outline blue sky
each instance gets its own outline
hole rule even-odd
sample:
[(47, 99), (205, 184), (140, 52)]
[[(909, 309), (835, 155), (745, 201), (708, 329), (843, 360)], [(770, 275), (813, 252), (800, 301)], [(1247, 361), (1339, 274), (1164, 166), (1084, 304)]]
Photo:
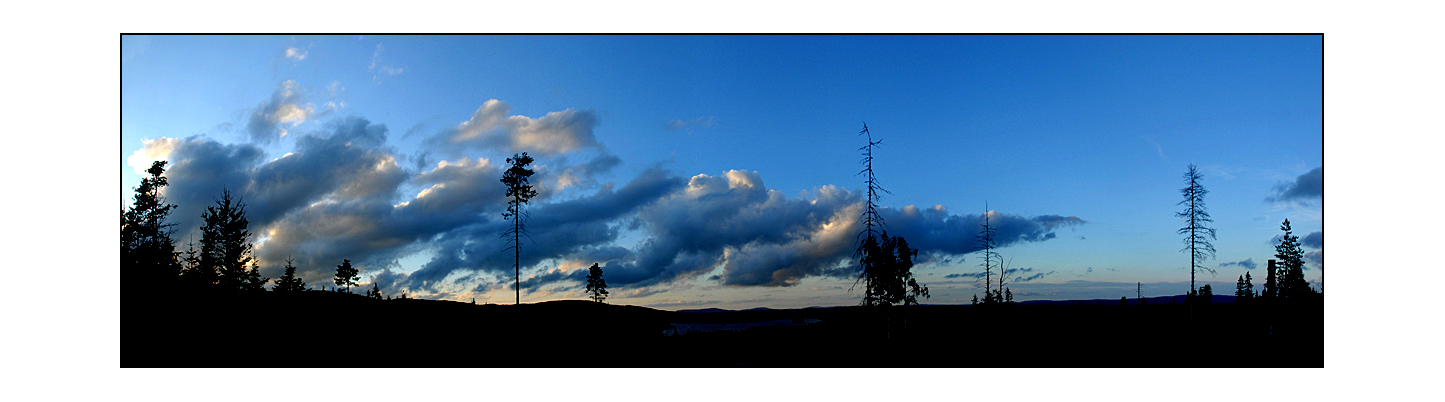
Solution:
[(384, 289), (434, 298), (511, 303), (511, 258), (500, 258), (496, 230), (502, 206), (498, 166), (515, 151), (538, 155), (536, 182), (544, 193), (533, 205), (534, 261), (525, 261), (523, 302), (582, 297), (576, 269), (601, 262), (613, 287), (613, 302), (667, 308), (778, 308), (856, 304), (860, 296), (836, 270), (851, 250), (850, 214), (861, 186), (857, 133), (864, 123), (885, 143), (874, 155), (892, 233), (904, 234), (926, 257), (914, 272), (934, 293), (929, 303), (964, 303), (980, 291), (966, 275), (977, 271), (973, 224), (987, 209), (1010, 228), (1002, 254), (1033, 279), (1011, 286), (1020, 300), (1133, 297), (1136, 281), (1147, 296), (1184, 293), (1190, 278), (1174, 214), (1188, 163), (1200, 166), (1218, 234), (1217, 276), (1200, 276), (1223, 295), (1251, 263), (1258, 287), (1281, 220), (1289, 218), (1296, 235), (1320, 238), (1306, 277), (1317, 281), (1322, 260), (1323, 60), (1319, 36), (200, 36), (126, 36), (121, 39), (121, 204), (127, 206), (139, 167), (158, 157), (169, 160), (182, 242), (222, 186), (247, 196), (265, 276), (278, 277), (285, 256), (293, 256), (312, 285), (326, 284), (341, 258), (349, 258)]

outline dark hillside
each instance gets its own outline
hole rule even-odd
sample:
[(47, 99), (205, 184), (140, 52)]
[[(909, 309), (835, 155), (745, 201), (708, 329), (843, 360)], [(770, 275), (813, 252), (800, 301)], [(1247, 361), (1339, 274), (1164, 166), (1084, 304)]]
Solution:
[[(171, 298), (188, 302), (128, 303), (122, 317), (122, 367), (708, 367), (749, 366), (798, 367), (1323, 367), (1323, 298), (1277, 306), (1215, 303), (1197, 306), (1192, 327), (1187, 304), (1153, 303), (1146, 306), (1091, 303), (998, 306), (936, 305), (872, 309), (856, 307), (690, 312), (673, 312), (584, 301), (558, 301), (519, 305), (488, 305), (416, 299), (374, 300), (355, 295), (328, 292), (200, 294)], [(1268, 359), (1227, 360), (1263, 344), (1286, 346)], [(878, 348), (911, 351), (911, 355), (864, 353)], [(677, 328), (707, 329), (689, 332)]]

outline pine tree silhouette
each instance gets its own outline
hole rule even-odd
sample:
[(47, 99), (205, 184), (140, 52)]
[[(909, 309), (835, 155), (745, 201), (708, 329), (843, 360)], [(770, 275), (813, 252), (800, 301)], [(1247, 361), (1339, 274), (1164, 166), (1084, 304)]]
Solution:
[(348, 293), (351, 286), (355, 286), (359, 277), (359, 273), (357, 269), (353, 268), (349, 260), (350, 259), (344, 259), (343, 264), (338, 265), (334, 280), (333, 281), (338, 287), (344, 289), (341, 291)]
[(507, 186), (506, 195), (509, 199), (507, 210), (503, 215), (504, 219), (509, 219), (513, 220), (513, 225), (501, 234), (501, 238), (511, 238), (511, 243), (507, 248), (514, 251), (514, 288), (516, 292), (516, 299), (515, 304), (520, 304), (520, 238), (527, 233), (523, 222), (529, 215), (525, 207), (529, 200), (538, 194), (529, 183), (529, 177), (535, 173), (526, 167), (534, 161), (525, 151), (506, 160), (512, 166), (505, 172), (501, 182)]

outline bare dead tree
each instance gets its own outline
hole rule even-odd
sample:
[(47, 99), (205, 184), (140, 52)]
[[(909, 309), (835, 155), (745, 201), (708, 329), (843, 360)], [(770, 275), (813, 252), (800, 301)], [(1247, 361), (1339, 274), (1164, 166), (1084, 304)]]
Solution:
[(1184, 210), (1176, 213), (1176, 217), (1183, 218), (1186, 225), (1178, 230), (1178, 234), (1186, 235), (1183, 241), (1186, 246), (1180, 251), (1188, 251), (1191, 258), (1191, 283), (1190, 294), (1194, 295), (1197, 291), (1195, 287), (1196, 271), (1203, 270), (1212, 274), (1218, 274), (1215, 270), (1203, 264), (1206, 259), (1215, 256), (1215, 249), (1211, 241), (1216, 239), (1216, 230), (1209, 226), (1213, 221), (1206, 209), (1204, 197), (1208, 192), (1201, 184), (1202, 175), (1194, 164), (1190, 164), (1184, 177), (1189, 186), (1180, 190), (1184, 198), (1177, 205), (1185, 206)]

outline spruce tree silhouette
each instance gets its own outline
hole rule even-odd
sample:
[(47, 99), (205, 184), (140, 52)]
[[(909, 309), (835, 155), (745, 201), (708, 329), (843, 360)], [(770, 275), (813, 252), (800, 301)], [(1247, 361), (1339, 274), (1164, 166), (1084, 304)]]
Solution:
[(587, 283), (584, 293), (591, 293), (590, 298), (597, 302), (603, 302), (609, 294), (606, 282), (603, 277), (603, 269), (595, 262), (589, 269), (589, 273), (587, 276)]
[(216, 206), (209, 206), (203, 214), (203, 221), (199, 267), (190, 272), (193, 283), (205, 285), (213, 283), (226, 290), (255, 290), (264, 283), (257, 270), (252, 253), (254, 247), (250, 242), (250, 233), (247, 228), (249, 222), (245, 216), (245, 203), (239, 200), (233, 200), (228, 190), (223, 190), (222, 197), (216, 201)]
[(306, 290), (305, 286), (303, 281), (295, 275), (296, 268), (294, 265), (294, 260), (288, 256), (286, 263), (285, 270), (282, 276), (276, 279), (276, 283), (273, 287), (272, 291), (277, 292), (298, 292)]
[(1300, 297), (1312, 292), (1302, 273), (1303, 263), (1303, 252), (1298, 237), (1293, 235), (1289, 220), (1285, 219), (1281, 225), (1281, 230), (1285, 232), (1280, 243), (1276, 247), (1276, 257), (1280, 262), (1280, 271), (1277, 286), (1277, 296), (1284, 298)]
[(356, 285), (359, 278), (359, 273), (357, 269), (353, 268), (349, 260), (350, 259), (344, 259), (343, 264), (338, 265), (333, 282), (339, 287), (341, 287), (343, 292), (349, 293), (350, 287)]
[(523, 152), (505, 160), (512, 166), (505, 172), (501, 180), (506, 186), (506, 196), (510, 198), (507, 209), (503, 215), (504, 219), (509, 219), (513, 220), (513, 225), (501, 234), (501, 238), (511, 238), (511, 244), (506, 248), (514, 251), (514, 288), (516, 292), (516, 299), (515, 304), (520, 304), (520, 237), (526, 235), (524, 224), (525, 219), (529, 216), (525, 208), (530, 199), (538, 194), (529, 183), (529, 177), (535, 173), (526, 167), (534, 161), (527, 153)]
[(368, 290), (367, 297), (378, 300), (382, 300), (383, 296), (381, 291), (375, 281), (372, 282), (373, 286), (372, 289)]
[(170, 212), (176, 205), (166, 203), (161, 193), (164, 187), (168, 185), (168, 179), (162, 175), (167, 161), (155, 161), (145, 172), (149, 174), (135, 190), (132, 206), (121, 213), (121, 257), (123, 288), (127, 296), (152, 294), (156, 291), (172, 287), (181, 270), (181, 266), (172, 236), (174, 224), (167, 222)]
[[(181, 284), (192, 286), (199, 284), (204, 280), (198, 279), (193, 279), (206, 275), (201, 275), (198, 270), (201, 269), (201, 262), (200, 251), (196, 249), (193, 237), (187, 244), (187, 249), (184, 253), (185, 256), (181, 259), (182, 265), (179, 279)], [(213, 278), (214, 274), (208, 276)]]

